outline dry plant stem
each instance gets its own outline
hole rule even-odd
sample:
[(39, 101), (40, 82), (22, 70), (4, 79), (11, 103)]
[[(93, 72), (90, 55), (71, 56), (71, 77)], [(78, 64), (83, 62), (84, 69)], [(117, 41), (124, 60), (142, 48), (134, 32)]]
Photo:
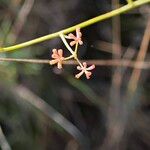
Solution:
[[(136, 53), (136, 51), (129, 47), (129, 49), (128, 47), (122, 58), (123, 59), (130, 60), (128, 61), (132, 60), (133, 56), (134, 57)], [(121, 81), (122, 79), (124, 74), (127, 68), (123, 68), (122, 71), (122, 76)]]
[[(113, 68), (112, 83), (110, 91), (110, 104), (108, 111), (108, 115), (107, 126), (108, 126), (107, 130), (107, 134), (103, 144), (102, 149), (113, 149), (118, 150), (119, 148), (119, 144), (122, 136), (123, 130), (123, 124), (122, 117), (121, 117), (123, 114), (121, 100), (120, 91), (122, 72), (121, 74), (121, 69), (118, 65), (116, 68)], [(113, 59), (120, 59), (121, 57), (121, 44), (120, 29), (120, 16), (115, 16), (117, 17), (112, 18), (112, 42), (113, 40), (112, 49), (112, 54)], [(119, 6), (119, 0), (112, 0), (112, 6), (116, 6), (116, 10)], [(116, 133), (117, 131), (117, 135)]]
[(115, 16), (126, 12), (142, 5), (147, 4), (145, 3), (150, 3), (150, 0), (136, 0), (138, 1), (134, 1), (132, 5), (128, 4), (124, 6), (112, 11), (96, 17), (84, 22), (78, 24), (69, 28), (62, 30), (58, 32), (47, 35), (30, 41), (12, 46), (8, 47), (0, 48), (0, 52), (12, 51), (15, 50), (29, 46), (48, 40), (52, 39), (59, 36), (61, 32), (62, 33), (64, 34), (69, 33), (75, 30), (76, 30), (77, 27), (83, 28), (87, 26), (89, 26), (96, 23), (107, 19)]
[(42, 99), (27, 88), (21, 85), (17, 85), (16, 87), (11, 88), (11, 91), (16, 98), (22, 101), (23, 100), (31, 104), (32, 105), (44, 114), (49, 118), (55, 122), (59, 125), (76, 140), (80, 143), (81, 147), (82, 145), (84, 150), (84, 148), (87, 150), (88, 150), (88, 142), (84, 136), (76, 126), (75, 126), (69, 121), (61, 114), (58, 112), (52, 107), (48, 104)]
[(31, 11), (34, 4), (34, 1), (36, 0), (25, 0), (23, 5), (19, 12), (16, 20), (14, 24), (11, 29), (10, 34), (6, 37), (11, 38), (11, 42), (14, 43), (15, 43), (25, 23), (30, 12)]
[[(131, 75), (128, 86), (127, 90), (127, 94), (125, 98), (124, 96), (124, 107), (126, 111), (125, 110), (125, 115), (124, 120), (126, 125), (129, 118), (134, 112), (133, 112), (135, 108), (136, 105), (137, 107), (137, 100), (134, 96), (136, 92), (137, 87), (142, 71), (140, 68), (134, 68), (134, 69)], [(135, 66), (140, 60), (140, 62), (144, 62), (144, 60), (146, 56), (150, 40), (150, 18), (149, 18), (144, 34), (140, 48), (139, 52), (137, 56), (137, 60), (135, 62)]]
[[(112, 49), (113, 53), (112, 52), (113, 56), (112, 54), (113, 59), (120, 59), (121, 57), (121, 44), (120, 29), (121, 31), (120, 26), (120, 16), (117, 16), (113, 18), (112, 21), (112, 30), (113, 42), (112, 47), (113, 45)], [(114, 73), (112, 79), (112, 94), (114, 98), (111, 99), (114, 99), (116, 101), (117, 99), (120, 100), (119, 96), (120, 94), (119, 95), (120, 91), (121, 77), (121, 71), (119, 67), (117, 67), (114, 71)], [(117, 7), (116, 8), (116, 10), (119, 6), (119, 1), (117, 0), (112, 0), (112, 5)], [(115, 103), (118, 104), (118, 102)], [(114, 91), (115, 88), (115, 93)], [(114, 105), (114, 102), (113, 103)]]
[[(95, 64), (97, 66), (112, 66), (117, 67), (115, 66), (126, 67), (134, 68), (143, 69), (150, 69), (150, 62), (148, 61), (149, 62), (145, 62), (137, 61), (139, 62), (132, 61), (125, 59), (118, 59), (114, 60), (110, 59), (111, 60), (81, 60), (79, 61), (84, 62), (86, 61), (88, 65), (89, 64)], [(42, 64), (48, 64), (49, 66), (49, 62), (50, 60), (34, 59), (23, 59), (7, 58), (0, 58), (0, 61), (11, 62), (25, 63)], [(68, 65), (77, 65), (78, 63), (77, 61), (73, 60), (66, 60), (68, 61), (64, 61), (63, 64)]]
[[(120, 35), (121, 30), (120, 23), (120, 16), (115, 16), (117, 17), (112, 18), (112, 29), (113, 43), (112, 48), (113, 54), (112, 52), (113, 56), (112, 54), (113, 59), (121, 59), (121, 39)], [(112, 106), (113, 104), (115, 108), (116, 106), (115, 110), (120, 107), (117, 106), (120, 104), (120, 93), (121, 77), (121, 69), (118, 65), (118, 67), (114, 69), (114, 73), (112, 77), (112, 81), (111, 94), (111, 98)], [(112, 6), (116, 6), (116, 9), (119, 8), (119, 0), (112, 0)]]
[(1, 127), (0, 125), (0, 146), (2, 150), (11, 150), (11, 148), (9, 144), (6, 139)]
[[(116, 55), (117, 54), (116, 51), (112, 51), (113, 46), (114, 47), (117, 47), (117, 44), (104, 41), (96, 41), (95, 45), (94, 45), (96, 49), (97, 47), (97, 51), (98, 50), (112, 54)], [(123, 54), (126, 50), (126, 49), (130, 49), (131, 53), (132, 52), (136, 51), (134, 49), (130, 47), (128, 48), (121, 46), (121, 50)]]
[[(150, 40), (150, 18), (149, 18), (145, 31), (141, 45), (137, 58), (137, 62), (139, 61), (143, 62), (141, 61), (144, 61), (148, 48)], [(137, 85), (141, 74), (141, 69), (135, 68), (132, 73), (131, 77), (129, 81), (128, 88), (128, 93), (130, 93), (130, 95), (133, 95), (136, 89), (137, 89)], [(136, 66), (136, 63), (135, 64)]]

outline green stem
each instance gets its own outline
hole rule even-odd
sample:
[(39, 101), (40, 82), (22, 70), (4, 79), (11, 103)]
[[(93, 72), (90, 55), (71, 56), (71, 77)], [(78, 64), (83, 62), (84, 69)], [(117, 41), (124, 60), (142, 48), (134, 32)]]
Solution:
[(83, 66), (78, 58), (76, 57), (75, 59), (81, 67), (82, 69), (83, 67)]
[(127, 0), (128, 4), (133, 4), (133, 0)]
[(60, 32), (60, 37), (68, 50), (69, 50), (72, 55), (69, 57), (65, 59), (65, 60), (71, 57), (72, 57), (78, 62), (81, 67), (83, 67), (83, 66), (79, 60), (77, 56), (77, 52), (78, 44), (76, 44), (76, 47), (74, 52), (67, 42), (63, 34), (61, 33)]
[(60, 32), (60, 37), (68, 50), (69, 50), (72, 55), (76, 54), (74, 52), (67, 42), (63, 34), (61, 33)]
[(65, 58), (64, 61), (70, 60), (70, 59), (74, 58), (74, 55), (70, 55), (70, 56)]
[(78, 43), (76, 43), (75, 48), (75, 52), (77, 55), (78, 47)]
[(8, 47), (0, 48), (0, 52), (12, 51), (15, 50), (29, 46), (48, 40), (52, 39), (59, 36), (61, 32), (62, 33), (65, 34), (69, 33), (73, 31), (78, 27), (83, 28), (85, 27), (101, 21), (115, 16), (126, 12), (130, 10), (140, 6), (142, 5), (150, 2), (150, 0), (136, 0), (138, 1), (133, 1), (132, 5), (130, 4), (128, 4), (122, 7), (112, 11), (96, 17), (84, 22), (78, 24), (69, 28), (62, 30), (58, 32), (54, 33), (38, 38), (23, 43)]

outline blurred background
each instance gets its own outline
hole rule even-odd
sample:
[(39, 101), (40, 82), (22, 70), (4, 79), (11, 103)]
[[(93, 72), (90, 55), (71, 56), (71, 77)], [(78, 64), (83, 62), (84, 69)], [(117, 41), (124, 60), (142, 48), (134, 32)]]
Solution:
[[(92, 77), (89, 81), (83, 77), (79, 80), (73, 77), (77, 73), (75, 65), (65, 65), (63, 70), (59, 71), (55, 66), (50, 66), (46, 64), (38, 64), (7, 62), (0, 62), (0, 149), (3, 150), (150, 150), (150, 108), (150, 74), (149, 69), (137, 69), (125, 67), (105, 66), (97, 66), (93, 73)], [(0, 47), (12, 45), (26, 41), (55, 32), (87, 20), (98, 15), (108, 12), (128, 3), (124, 0), (45, 0), (0, 0)], [(150, 12), (149, 4), (125, 13), (120, 16), (103, 21), (82, 29), (84, 45), (79, 47), (79, 56), (81, 59), (102, 61), (100, 60), (121, 59), (148, 61), (150, 56), (148, 49), (149, 42), (150, 24), (149, 18)], [(36, 59), (50, 59), (52, 48), (65, 48), (60, 39), (56, 38), (30, 47), (19, 50), (0, 54), (1, 57)]]

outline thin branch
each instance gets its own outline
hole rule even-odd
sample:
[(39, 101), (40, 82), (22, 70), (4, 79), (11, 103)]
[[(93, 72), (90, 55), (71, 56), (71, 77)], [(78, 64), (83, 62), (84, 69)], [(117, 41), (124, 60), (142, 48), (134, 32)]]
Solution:
[(34, 0), (25, 0), (24, 3), (21, 8), (19, 12), (16, 20), (14, 24), (11, 29), (10, 34), (9, 33), (8, 37), (11, 38), (11, 42), (14, 43), (15, 43), (24, 25), (31, 10), (33, 6), (34, 2)]
[(0, 58), (0, 61), (12, 62), (25, 63), (29, 63), (42, 64), (49, 64), (49, 62), (50, 60), (34, 59), (23, 59), (9, 58)]
[[(89, 64), (95, 64), (97, 66), (112, 66), (116, 67), (114, 66), (127, 67), (133, 68), (144, 69), (150, 69), (150, 63), (149, 61), (145, 62), (137, 61), (139, 62), (135, 61), (132, 61), (124, 59), (117, 59), (113, 60), (111, 59), (109, 60), (81, 60), (81, 62), (85, 62), (86, 61), (88, 65)], [(26, 63), (43, 64), (48, 64), (49, 66), (49, 62), (50, 60), (34, 59), (23, 59), (7, 58), (0, 58), (0, 61), (11, 62)], [(66, 65), (78, 65), (78, 63), (74, 60), (68, 60), (63, 63)]]
[[(137, 58), (137, 62), (135, 62), (135, 66), (139, 61), (142, 62), (143, 62), (146, 56), (146, 55), (148, 48), (150, 40), (150, 18), (149, 18), (145, 31), (141, 45)], [(131, 77), (129, 81), (128, 88), (128, 92), (132, 94), (134, 93), (137, 87), (138, 82), (141, 74), (141, 69), (139, 68), (135, 68), (132, 73)]]
[[(115, 16), (117, 17), (112, 18), (112, 40), (113, 42), (112, 47), (113, 45), (112, 50), (113, 53), (112, 58), (115, 59), (121, 59), (121, 30), (120, 16)], [(112, 106), (113, 104), (115, 108), (116, 107), (119, 105), (120, 98), (120, 94), (121, 78), (121, 69), (119, 66), (113, 70), (114, 72), (113, 71), (112, 81), (111, 94), (111, 98)], [(117, 10), (118, 7), (119, 9), (119, 0), (112, 0), (112, 6), (115, 5)], [(111, 112), (110, 115), (112, 115)]]
[(107, 13), (104, 14), (91, 19), (84, 22), (80, 23), (76, 25), (60, 31), (38, 38), (23, 43), (8, 47), (0, 48), (0, 52), (12, 51), (15, 50), (29, 46), (48, 40), (52, 39), (59, 36), (60, 33), (67, 34), (65, 33), (69, 33), (73, 31), (78, 27), (83, 28), (91, 25), (96, 23), (107, 19), (121, 14), (133, 9), (142, 5), (147, 4), (145, 3), (150, 3), (150, 0), (138, 0), (133, 2), (133, 5), (126, 5), (124, 6)]
[[(124, 125), (122, 120), (123, 118), (123, 112), (121, 98), (120, 89), (121, 91), (122, 73), (122, 69), (120, 66), (116, 66), (112, 71), (113, 72), (112, 77), (112, 81), (110, 90), (110, 94), (109, 105), (107, 115), (107, 133), (103, 144), (101, 148), (102, 149), (114, 149), (118, 150), (119, 145), (124, 131)], [(121, 29), (120, 16), (115, 16), (117, 17), (112, 18), (112, 43), (113, 41), (112, 48), (112, 56), (113, 60), (116, 59), (121, 59), (121, 52), (122, 54), (121, 47), (121, 33), (120, 35)], [(119, 0), (112, 0), (112, 6), (116, 6), (116, 10), (119, 6)], [(117, 135), (116, 133), (117, 131)]]
[[(112, 51), (113, 46), (114, 47), (117, 47), (118, 45), (117, 44), (104, 41), (97, 41), (95, 42), (93, 47), (100, 51), (106, 52), (111, 54), (115, 54), (115, 56), (117, 52), (116, 51)], [(130, 49), (131, 53), (134, 53), (135, 51), (136, 50), (130, 47), (126, 48), (128, 47), (121, 46), (122, 55), (127, 49)]]
[(21, 85), (19, 85), (17, 86), (12, 88), (11, 90), (14, 95), (18, 100), (18, 97), (21, 101), (23, 100), (29, 103), (33, 106), (39, 110), (44, 114), (47, 116), (61, 127), (68, 133), (76, 140), (80, 143), (81, 146), (87, 150), (88, 148), (88, 142), (86, 137), (81, 133), (79, 129), (68, 120), (60, 113), (57, 111), (47, 103), (41, 98), (32, 92), (32, 91), (25, 87)]

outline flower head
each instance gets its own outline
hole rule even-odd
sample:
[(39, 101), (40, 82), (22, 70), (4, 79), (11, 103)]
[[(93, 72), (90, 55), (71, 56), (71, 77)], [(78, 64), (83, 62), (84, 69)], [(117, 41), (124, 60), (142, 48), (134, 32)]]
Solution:
[(53, 49), (52, 52), (53, 52), (51, 56), (51, 57), (54, 59), (50, 61), (50, 65), (57, 64), (57, 68), (60, 69), (62, 68), (62, 63), (64, 59), (63, 54), (63, 50), (62, 49), (58, 49), (57, 51), (57, 49)]
[(93, 70), (95, 67), (95, 65), (91, 65), (90, 67), (87, 67), (87, 63), (85, 62), (83, 62), (83, 66), (81, 67), (82, 66), (77, 66), (77, 70), (78, 70), (82, 71), (75, 76), (77, 78), (81, 78), (79, 77), (85, 73), (87, 79), (90, 79), (90, 77), (92, 74), (93, 73), (89, 70)]
[(81, 46), (83, 43), (83, 42), (81, 38), (82, 37), (82, 33), (80, 32), (80, 28), (77, 28), (76, 31), (76, 36), (73, 34), (71, 33), (67, 35), (69, 36), (64, 36), (68, 39), (74, 40), (70, 42), (70, 45), (73, 46), (74, 46), (74, 45), (79, 43)]

